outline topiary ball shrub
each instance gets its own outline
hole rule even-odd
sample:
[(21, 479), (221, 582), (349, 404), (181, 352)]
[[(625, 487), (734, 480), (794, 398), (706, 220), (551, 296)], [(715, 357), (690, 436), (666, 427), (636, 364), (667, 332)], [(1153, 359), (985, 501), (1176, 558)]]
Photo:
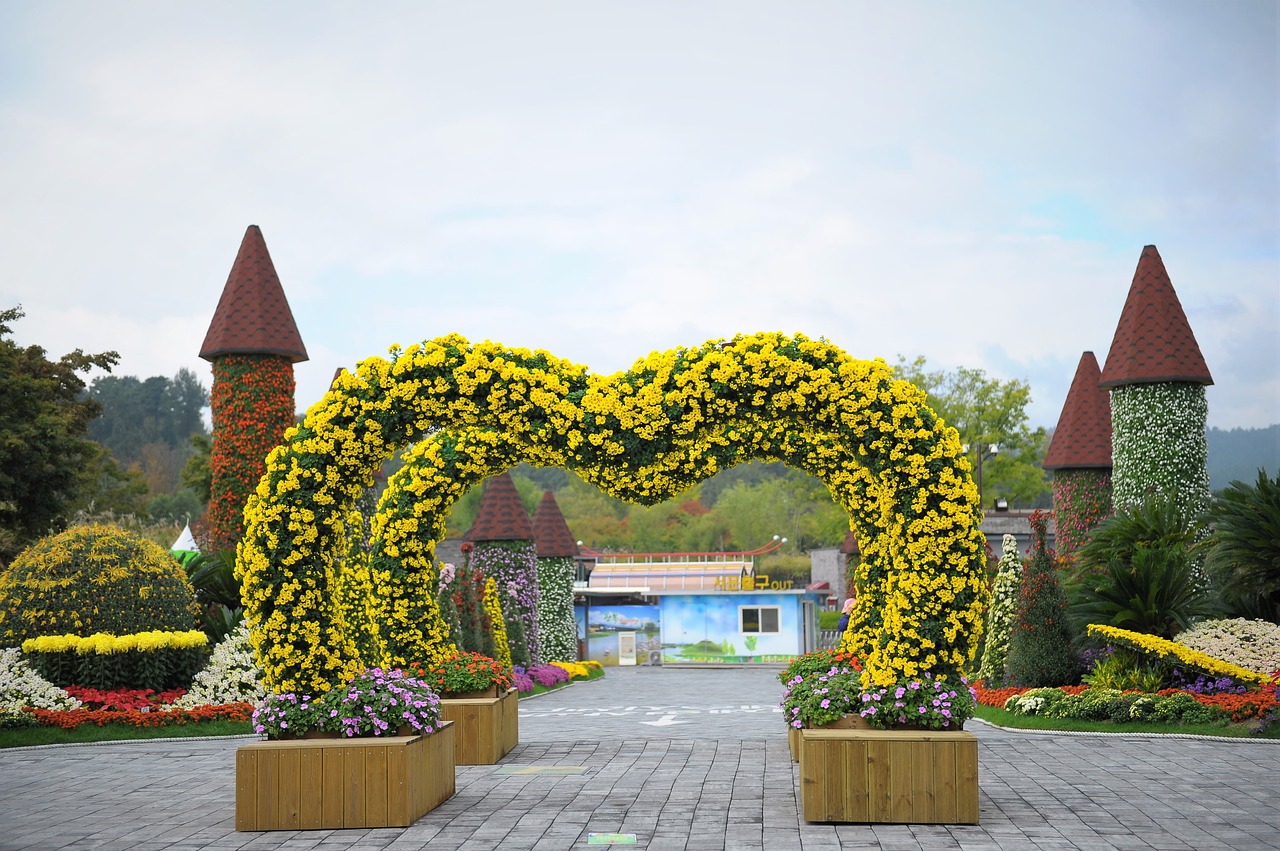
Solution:
[[(187, 633), (197, 628), (195, 594), (180, 564), (161, 546), (132, 532), (103, 524), (77, 527), (41, 540), (19, 555), (0, 577), (0, 646), (20, 647), (25, 640), (59, 636), (89, 637), (99, 634), (119, 637), (147, 633)], [(32, 654), (35, 666), (53, 682), (108, 687), (133, 687), (131, 670), (140, 667), (152, 672), (147, 677), (186, 686), (208, 655), (202, 647), (170, 646), (183, 643), (153, 640), (146, 643), (154, 649), (105, 654), (65, 652)], [(109, 675), (96, 669), (106, 665)], [(127, 680), (107, 683), (100, 674), (112, 680)]]

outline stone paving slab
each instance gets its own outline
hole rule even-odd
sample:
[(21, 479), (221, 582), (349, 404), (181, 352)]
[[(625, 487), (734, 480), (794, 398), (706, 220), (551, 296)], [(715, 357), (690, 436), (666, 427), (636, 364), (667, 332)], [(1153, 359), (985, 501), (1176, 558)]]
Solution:
[[(606, 678), (521, 702), (521, 744), (498, 766), (459, 766), (456, 796), (406, 829), (249, 833), (234, 832), (234, 752), (248, 739), (129, 742), (0, 751), (0, 849), (7, 851), (98, 849), (105, 851), (225, 851), (259, 849), (298, 851), (455, 851), (588, 849), (589, 833), (635, 833), (637, 849), (652, 851), (883, 849), (887, 851), (1022, 851), (1026, 849), (1280, 849), (1280, 745), (1272, 742), (1017, 733), (972, 723), (979, 742), (981, 824), (972, 826), (810, 824), (799, 820), (797, 778), (775, 704), (780, 693), (775, 669), (610, 669)], [(577, 774), (501, 774), (502, 766), (586, 766)]]

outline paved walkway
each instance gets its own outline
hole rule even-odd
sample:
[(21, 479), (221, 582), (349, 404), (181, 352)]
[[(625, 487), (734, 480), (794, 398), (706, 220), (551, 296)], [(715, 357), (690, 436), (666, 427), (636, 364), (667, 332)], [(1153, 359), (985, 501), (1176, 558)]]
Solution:
[[(244, 740), (136, 742), (0, 751), (0, 849), (174, 851), (205, 849), (275, 849), (327, 851), (533, 849), (588, 849), (588, 833), (635, 833), (636, 847), (659, 851), (718, 849), (883, 849), (893, 851), (1016, 849), (1280, 849), (1280, 745), (1273, 742), (1014, 733), (971, 723), (980, 741), (980, 826), (884, 826), (809, 824), (798, 819), (797, 777), (778, 712), (776, 670), (611, 669), (606, 677), (521, 703), (521, 744), (499, 766), (459, 766), (456, 796), (406, 829), (249, 833), (234, 832), (234, 751)], [(512, 774), (516, 766), (582, 766), (578, 774)]]

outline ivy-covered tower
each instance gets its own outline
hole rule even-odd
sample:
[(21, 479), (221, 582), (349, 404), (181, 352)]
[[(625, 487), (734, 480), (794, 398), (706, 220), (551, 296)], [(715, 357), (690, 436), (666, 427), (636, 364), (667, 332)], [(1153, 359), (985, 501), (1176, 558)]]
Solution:
[(1156, 247), (1150, 244), (1143, 249), (1098, 385), (1110, 392), (1113, 462), (1112, 497), (1115, 510), (1133, 508), (1152, 495), (1174, 495), (1186, 515), (1195, 517), (1207, 507), (1209, 496), (1206, 432), (1207, 408), (1205, 386), (1214, 383)]
[(264, 472), (266, 455), (283, 440), (284, 432), (295, 422), (293, 364), (309, 359), (259, 227), (248, 226), (199, 354), (214, 365), (211, 398), (213, 438), (210, 462), (212, 481), (207, 518), (209, 551), (233, 548), (243, 535), (243, 508)]
[(1109, 394), (1099, 386), (1101, 372), (1094, 353), (1086, 350), (1082, 355), (1042, 465), (1053, 472), (1053, 505), (1056, 524), (1056, 541), (1059, 560), (1070, 561), (1073, 552), (1086, 541), (1092, 529), (1112, 513), (1112, 425)]
[(526, 665), (540, 663), (538, 562), (533, 525), (509, 474), (504, 472), (485, 481), (480, 504), (473, 524), (463, 537), (475, 547), (470, 554), (470, 567), (495, 580), (501, 600), (514, 665)]
[(539, 600), (538, 623), (541, 657), (543, 662), (559, 661), (570, 662), (577, 661), (577, 628), (573, 607), (573, 588), (578, 547), (551, 491), (545, 490), (533, 518), (533, 530), (536, 542)]

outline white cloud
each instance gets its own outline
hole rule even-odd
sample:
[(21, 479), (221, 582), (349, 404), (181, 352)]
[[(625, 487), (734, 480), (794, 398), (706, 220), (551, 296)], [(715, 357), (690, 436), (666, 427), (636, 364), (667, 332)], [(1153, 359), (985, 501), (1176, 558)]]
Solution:
[(1245, 1), (1215, 10), (1198, 3), (920, 6), (861, 3), (556, 4), (384, 4), (359, 10), (341, 5), (232, 3), (199, 9), (122, 3), (101, 9), (56, 1), (0, 11), (0, 192), (0, 304), (25, 304), (14, 335), (52, 351), (120, 349), (123, 374), (170, 375), (183, 365), (209, 372), (195, 356), (246, 224), (261, 225), (313, 361), (298, 366), (300, 408), (325, 389), (335, 367), (449, 330), (557, 352), (609, 372), (655, 349), (765, 328), (823, 335), (860, 357), (925, 354), (937, 368), (965, 365), (1032, 382), (1036, 422), (1052, 426), (1082, 350), (1104, 359), (1142, 245), (1158, 245), (1215, 377), (1209, 422), (1225, 427), (1278, 422), (1280, 299), (1280, 189), (1276, 188), (1277, 48), (1272, 4)]

